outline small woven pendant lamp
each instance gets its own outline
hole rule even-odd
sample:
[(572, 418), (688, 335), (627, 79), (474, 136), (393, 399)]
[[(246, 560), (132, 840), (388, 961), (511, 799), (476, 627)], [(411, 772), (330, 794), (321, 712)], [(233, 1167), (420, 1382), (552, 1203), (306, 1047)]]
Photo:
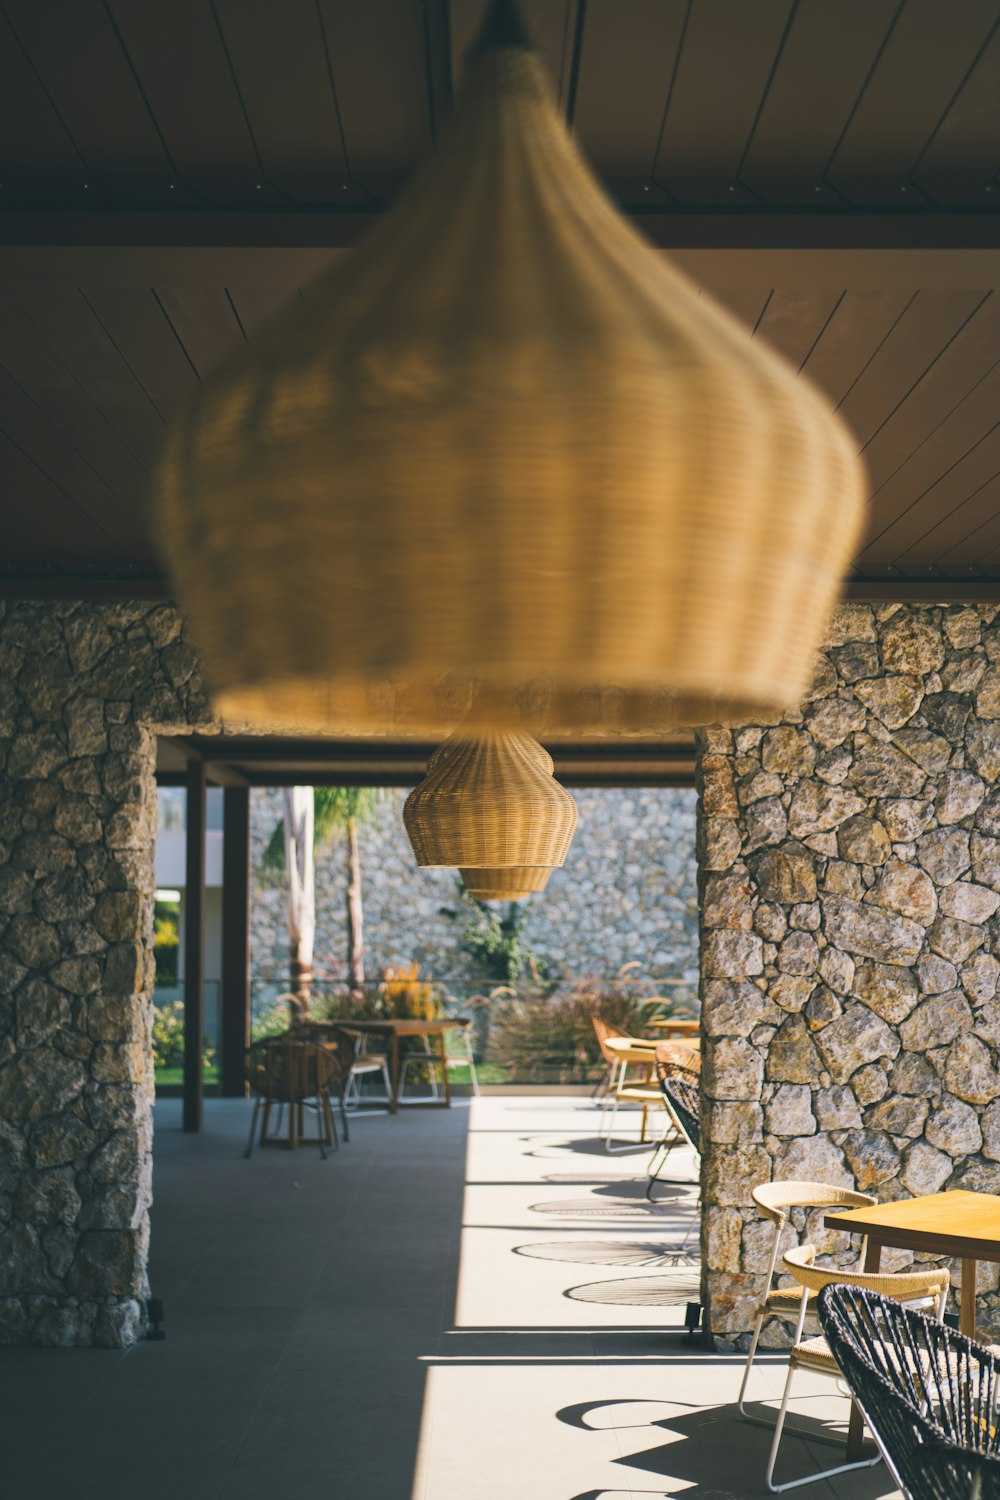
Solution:
[(470, 870), (562, 866), (577, 823), (575, 799), (552, 778), (552, 760), (537, 742), (519, 732), (488, 732), (474, 738), (451, 741), (432, 757), (425, 779), (406, 797), (402, 817), (419, 867), (457, 867)]
[(722, 720), (755, 722), (798, 701), (859, 533), (863, 494), (857, 444), (813, 386), (654, 251), (612, 205), (565, 130), (543, 68), (506, 0), (494, 0), (457, 109), (434, 152), (368, 238), (208, 377), (170, 436), (160, 474), (159, 537), (225, 719), (325, 731), (449, 731), (453, 726), (638, 730)]
[(552, 872), (551, 867), (503, 867), (499, 868), (476, 869), (462, 868), (459, 873), (468, 892), (480, 901), (516, 901), (544, 890)]

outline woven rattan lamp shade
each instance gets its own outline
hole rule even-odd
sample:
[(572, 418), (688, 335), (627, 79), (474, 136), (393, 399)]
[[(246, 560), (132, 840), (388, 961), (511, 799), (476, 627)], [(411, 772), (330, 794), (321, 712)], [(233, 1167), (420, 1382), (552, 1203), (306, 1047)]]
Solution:
[(860, 528), (862, 479), (855, 443), (822, 396), (642, 240), (610, 203), (565, 131), (537, 54), (505, 37), (472, 59), (460, 105), (432, 156), (366, 240), (206, 379), (169, 439), (160, 477), (160, 538), (224, 718), (323, 730), (448, 730), (457, 723), (567, 731), (755, 719), (798, 701)]
[(519, 900), (544, 890), (552, 872), (551, 867), (509, 867), (505, 868), (471, 869), (466, 867), (460, 870), (463, 882), (470, 894), (480, 900)]
[(402, 816), (419, 867), (453, 866), (469, 869), (562, 866), (578, 820), (575, 800), (551, 776), (551, 760), (536, 742), (518, 732), (489, 732), (472, 739), (453, 741), (429, 763), (427, 777), (407, 796)]

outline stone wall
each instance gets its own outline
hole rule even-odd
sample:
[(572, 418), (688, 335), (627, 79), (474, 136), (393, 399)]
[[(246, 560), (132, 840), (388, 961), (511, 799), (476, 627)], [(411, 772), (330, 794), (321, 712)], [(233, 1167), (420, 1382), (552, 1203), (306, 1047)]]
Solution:
[(135, 1339), (144, 1319), (151, 1171), (151, 931), (155, 822), (154, 727), (176, 732), (207, 723), (209, 716), (191, 649), (172, 606), (147, 604), (67, 605), (0, 603), (0, 1343), (122, 1345)]
[[(1000, 1004), (1000, 624), (997, 607), (856, 606), (840, 608), (803, 709), (771, 724), (701, 735), (699, 847), (701, 861), (705, 1119), (703, 1170), (707, 1295), (712, 1332), (731, 1339), (749, 1332), (767, 1261), (769, 1230), (747, 1206), (749, 1185), (768, 1179), (812, 1178), (857, 1186), (887, 1200), (954, 1187), (1000, 1192)], [(980, 1317), (1000, 1323), (999, 1266), (980, 1266)], [(815, 1214), (807, 1226), (810, 1239), (836, 1258), (847, 1253), (846, 1237), (825, 1232)], [(894, 1270), (912, 1259), (907, 1252), (888, 1252), (883, 1263)]]
[[(609, 977), (625, 964), (637, 960), (643, 973), (697, 978), (698, 946), (695, 858), (695, 792), (687, 789), (603, 789), (578, 791), (579, 825), (564, 868), (553, 873), (545, 893), (529, 901), (524, 940), (554, 975)], [(460, 945), (468, 915), (459, 898), (455, 871), (417, 869), (402, 823), (403, 790), (388, 792), (373, 821), (359, 828), (368, 976), (377, 979), (386, 965), (418, 961), (425, 972), (458, 990), (489, 984)], [(259, 880), (259, 859), (281, 813), (281, 793), (270, 789), (253, 792), (251, 814), (255, 877), (252, 906), (252, 971), (260, 990), (269, 980), (286, 986), (287, 949), (284, 891)], [(317, 965), (343, 972), (346, 937), (346, 876), (343, 846), (323, 849), (317, 860)]]

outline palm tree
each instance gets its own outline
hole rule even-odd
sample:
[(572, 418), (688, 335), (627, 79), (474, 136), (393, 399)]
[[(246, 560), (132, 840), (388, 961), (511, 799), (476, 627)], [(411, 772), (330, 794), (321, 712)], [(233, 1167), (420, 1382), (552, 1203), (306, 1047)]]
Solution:
[(347, 969), (352, 988), (364, 984), (364, 945), (361, 876), (357, 829), (358, 823), (371, 816), (381, 795), (378, 789), (358, 787), (284, 788), (284, 816), (279, 820), (263, 853), (262, 869), (287, 874), (290, 986), (302, 1016), (309, 1013), (315, 932), (315, 851), (345, 837), (347, 862)]

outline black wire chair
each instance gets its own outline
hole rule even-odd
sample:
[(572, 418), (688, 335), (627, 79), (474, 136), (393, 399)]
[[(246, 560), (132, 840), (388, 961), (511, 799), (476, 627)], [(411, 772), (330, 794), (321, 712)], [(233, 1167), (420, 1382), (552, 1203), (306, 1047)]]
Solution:
[(900, 1489), (909, 1500), (1000, 1500), (1000, 1354), (879, 1293), (845, 1285), (831, 1285), (819, 1294), (819, 1316), (825, 1338)]
[[(700, 1078), (697, 1068), (685, 1064), (669, 1051), (669, 1044), (665, 1044), (661, 1053), (659, 1049), (656, 1058), (656, 1072), (668, 1117), (681, 1137), (696, 1155), (700, 1156), (700, 1113), (701, 1109)], [(672, 1140), (666, 1133), (650, 1158), (646, 1196), (652, 1202), (654, 1185), (666, 1161)]]

